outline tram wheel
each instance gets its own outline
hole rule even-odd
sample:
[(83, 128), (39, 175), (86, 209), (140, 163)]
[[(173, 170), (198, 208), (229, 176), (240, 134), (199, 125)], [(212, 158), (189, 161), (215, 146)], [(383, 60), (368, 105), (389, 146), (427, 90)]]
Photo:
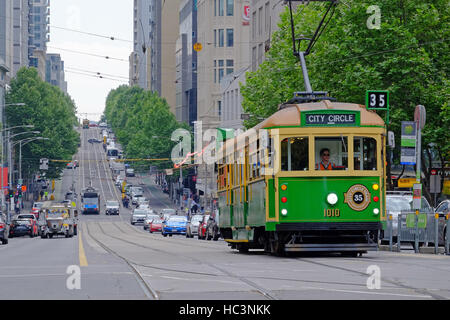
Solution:
[(240, 254), (241, 253), (248, 253), (249, 249), (248, 245), (246, 244), (240, 243), (242, 244), (238, 244), (237, 248)]

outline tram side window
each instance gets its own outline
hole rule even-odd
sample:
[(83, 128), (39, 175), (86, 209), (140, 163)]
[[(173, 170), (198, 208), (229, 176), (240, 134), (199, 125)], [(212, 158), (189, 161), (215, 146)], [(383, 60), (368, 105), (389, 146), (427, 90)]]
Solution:
[(377, 170), (377, 146), (375, 138), (363, 137), (354, 137), (354, 170)]
[(308, 160), (308, 137), (292, 137), (283, 139), (281, 145), (281, 171), (303, 171), (309, 169)]
[(336, 137), (315, 137), (315, 170), (348, 170), (348, 144), (346, 136), (338, 136)]

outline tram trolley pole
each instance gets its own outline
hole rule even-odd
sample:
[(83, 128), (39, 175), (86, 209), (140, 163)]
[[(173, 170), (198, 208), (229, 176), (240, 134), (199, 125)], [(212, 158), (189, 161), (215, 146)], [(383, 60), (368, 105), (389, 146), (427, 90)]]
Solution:
[(392, 214), (389, 214), (388, 221), (389, 238), (389, 251), (392, 251), (393, 233), (392, 216)]

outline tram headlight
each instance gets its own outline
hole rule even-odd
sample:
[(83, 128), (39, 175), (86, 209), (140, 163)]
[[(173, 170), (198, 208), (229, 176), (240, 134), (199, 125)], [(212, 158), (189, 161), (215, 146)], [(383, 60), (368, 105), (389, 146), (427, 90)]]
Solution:
[(373, 213), (374, 215), (378, 215), (379, 214), (379, 210), (380, 209), (377, 208), (373, 209)]
[(281, 212), (283, 216), (286, 216), (288, 212), (287, 209), (282, 209)]
[(329, 194), (328, 194), (327, 198), (327, 202), (331, 205), (335, 205), (338, 201), (338, 197), (335, 193), (331, 193)]

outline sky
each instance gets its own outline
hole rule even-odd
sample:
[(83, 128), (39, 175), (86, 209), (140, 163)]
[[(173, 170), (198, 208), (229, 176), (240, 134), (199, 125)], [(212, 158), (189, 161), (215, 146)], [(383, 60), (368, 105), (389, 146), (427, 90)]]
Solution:
[[(75, 102), (80, 119), (86, 117), (91, 120), (99, 120), (104, 111), (107, 94), (113, 89), (123, 84), (128, 84), (129, 68), (128, 58), (133, 49), (133, 0), (51, 0), (50, 5), (50, 40), (47, 44), (47, 53), (59, 53), (64, 61), (65, 73), (65, 79), (68, 84), (68, 93)], [(117, 40), (84, 34), (64, 29), (70, 29), (110, 37), (115, 37)], [(101, 79), (95, 76), (97, 72), (108, 78), (115, 79)], [(84, 52), (89, 54), (74, 53), (70, 51)], [(111, 59), (105, 59), (106, 55)]]

